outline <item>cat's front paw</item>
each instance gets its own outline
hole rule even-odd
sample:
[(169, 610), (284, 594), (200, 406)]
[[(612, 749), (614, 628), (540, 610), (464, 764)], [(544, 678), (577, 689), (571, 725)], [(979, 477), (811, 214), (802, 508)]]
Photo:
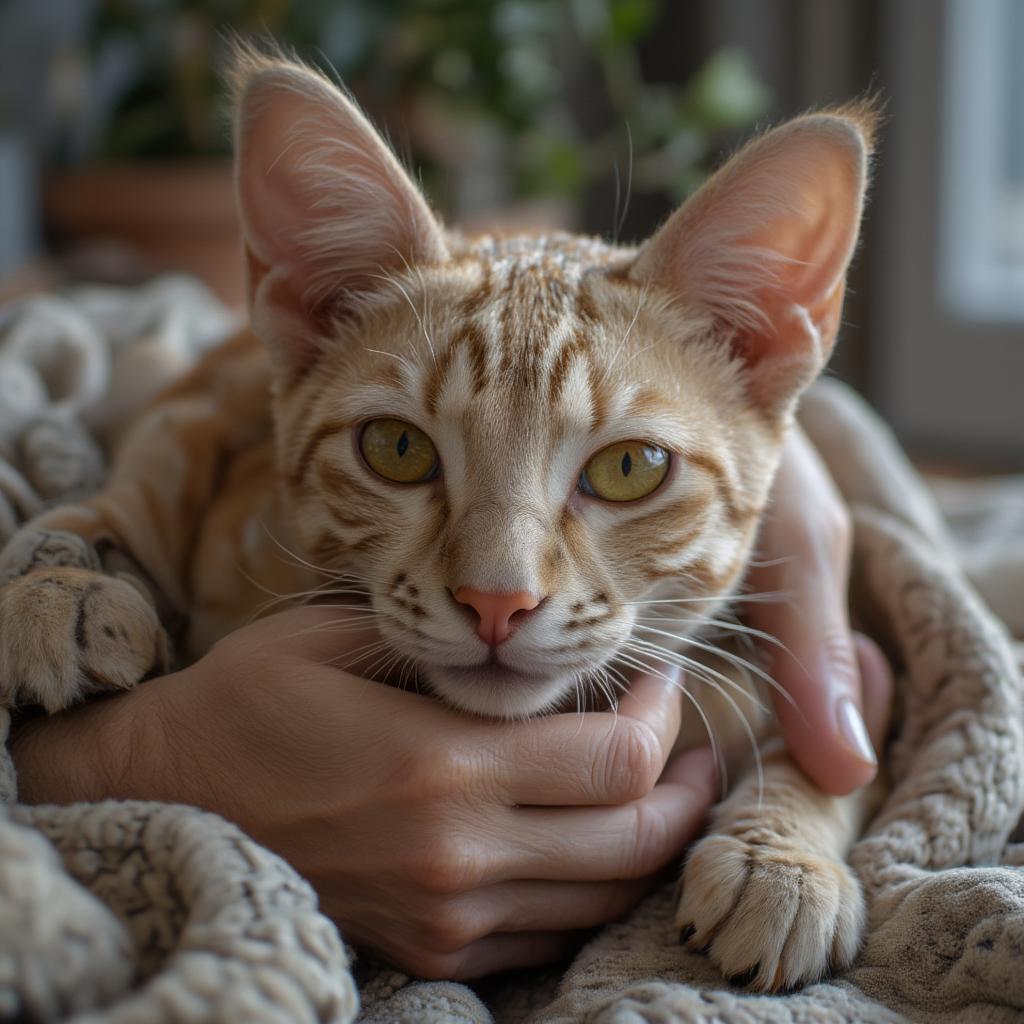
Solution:
[(51, 714), (99, 689), (129, 688), (151, 673), (168, 669), (168, 640), (154, 609), (136, 587), (122, 578), (107, 576), (86, 569), (58, 566), (35, 569), (0, 587), (0, 696), (4, 703), (21, 702), (38, 703)]
[(829, 971), (847, 968), (859, 949), (864, 923), (864, 903), (860, 885), (847, 865), (838, 860), (781, 843), (752, 842), (726, 834), (711, 834), (696, 845), (687, 861), (676, 922), (680, 930), (680, 941), (693, 951), (706, 951), (731, 981), (759, 991), (774, 992), (814, 982)]

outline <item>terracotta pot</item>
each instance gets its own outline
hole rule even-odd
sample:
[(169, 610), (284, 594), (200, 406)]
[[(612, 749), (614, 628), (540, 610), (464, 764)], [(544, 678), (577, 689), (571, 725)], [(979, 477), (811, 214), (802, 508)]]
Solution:
[(188, 272), (202, 279), (222, 300), (236, 306), (243, 304), (245, 292), (240, 228), (235, 209), (230, 161), (224, 160), (183, 160), (179, 161), (104, 163), (80, 171), (50, 175), (44, 183), (44, 212), (48, 229), (58, 242), (77, 247), (99, 243), (121, 243), (139, 258), (139, 276), (169, 270)]

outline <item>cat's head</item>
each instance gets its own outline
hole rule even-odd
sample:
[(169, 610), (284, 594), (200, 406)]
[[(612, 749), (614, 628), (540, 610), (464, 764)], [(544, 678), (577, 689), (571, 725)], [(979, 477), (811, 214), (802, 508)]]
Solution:
[(394, 155), (350, 100), (325, 78), (296, 63), (247, 53), (238, 61), (237, 190), (245, 232), (253, 326), (270, 347), (274, 368), (279, 466), (298, 537), (310, 562), (365, 579), (383, 636), (437, 694), (456, 707), (508, 718), (536, 713), (571, 699), (576, 687), (655, 660), (659, 608), (673, 609), (671, 633), (690, 633), (739, 583), (798, 394), (822, 369), (836, 336), (848, 262), (855, 246), (866, 178), (871, 119), (856, 109), (801, 117), (750, 142), (637, 250), (568, 235), (464, 240), (445, 231)]

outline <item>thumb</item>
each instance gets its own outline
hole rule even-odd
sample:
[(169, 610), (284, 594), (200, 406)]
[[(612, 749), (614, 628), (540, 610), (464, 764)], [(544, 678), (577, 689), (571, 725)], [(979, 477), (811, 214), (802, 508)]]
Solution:
[[(762, 605), (752, 617), (757, 627), (778, 638), (781, 646), (771, 649), (771, 674), (782, 689), (772, 695), (788, 750), (806, 774), (825, 791), (840, 796), (868, 783), (877, 773), (877, 757), (864, 719), (861, 677), (862, 661), (850, 632), (845, 605), (845, 587), (833, 585), (830, 571), (805, 560), (787, 582), (793, 600), (771, 606)], [(876, 676), (888, 670), (883, 659), (869, 654), (865, 669)]]

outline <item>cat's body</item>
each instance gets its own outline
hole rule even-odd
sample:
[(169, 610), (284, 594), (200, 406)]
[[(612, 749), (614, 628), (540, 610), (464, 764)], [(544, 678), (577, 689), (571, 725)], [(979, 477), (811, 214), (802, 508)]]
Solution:
[[(355, 109), (323, 80), (299, 66), (249, 54), (239, 69), (239, 193), (246, 230), (255, 328), (214, 353), (148, 410), (123, 443), (106, 490), (81, 506), (48, 512), (7, 546), (0, 567), (12, 581), (0, 592), (0, 675), (9, 695), (56, 710), (94, 688), (128, 686), (168, 664), (165, 624), (188, 660), (267, 607), (267, 594), (308, 595), (334, 577), (364, 605), (395, 659), (353, 655), (353, 666), (415, 671), (419, 684), (457, 708), (513, 718), (569, 707), (674, 651), (701, 653), (700, 629), (733, 594), (743, 575), (797, 394), (821, 367), (835, 335), (845, 268), (856, 237), (866, 158), (865, 128), (852, 114), (805, 118), (758, 140), (638, 252), (566, 235), (468, 241), (444, 233), (396, 162)], [(862, 897), (841, 857), (860, 826), (864, 799), (825, 797), (768, 741), (763, 788), (749, 775), (717, 811), (715, 826), (690, 857), (679, 915), (684, 939), (763, 990), (798, 984), (851, 961), (860, 937)], [(739, 734), (736, 707), (752, 684), (726, 655), (695, 669), (695, 690), (719, 738)], [(688, 732), (699, 740), (704, 726), (696, 716)]]

